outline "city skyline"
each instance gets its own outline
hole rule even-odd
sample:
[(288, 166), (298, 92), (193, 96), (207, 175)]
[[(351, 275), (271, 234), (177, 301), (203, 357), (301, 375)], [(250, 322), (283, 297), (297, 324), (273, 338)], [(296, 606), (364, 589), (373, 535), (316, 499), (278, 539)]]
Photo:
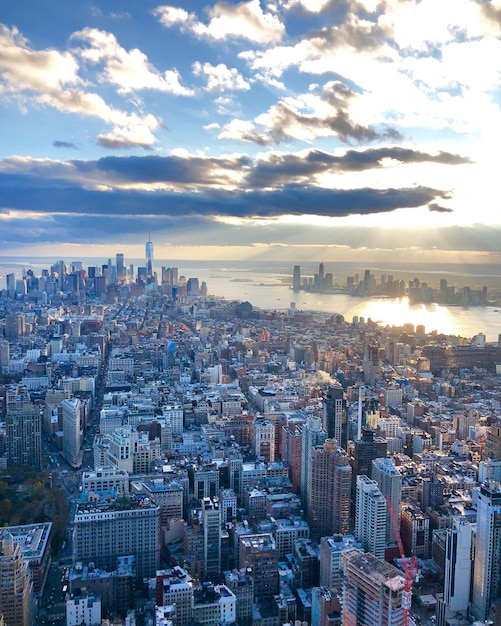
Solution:
[(499, 262), (500, 219), (495, 213), (495, 169), (501, 114), (499, 107), (501, 1), (449, 0), (438, 8), (431, 2), (301, 0), (159, 3), (59, 2), (8, 3), (0, 12), (0, 93), (2, 146), (0, 150), (0, 248), (4, 254), (100, 256), (111, 242), (128, 257), (142, 257), (149, 231), (153, 234), (156, 258), (244, 259), (322, 261)]

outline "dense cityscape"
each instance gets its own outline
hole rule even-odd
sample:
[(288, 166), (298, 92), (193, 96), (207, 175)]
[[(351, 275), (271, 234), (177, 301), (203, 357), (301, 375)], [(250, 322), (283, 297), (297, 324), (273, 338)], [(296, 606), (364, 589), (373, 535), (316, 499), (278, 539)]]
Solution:
[[(98, 267), (60, 260), (37, 275), (28, 266), (21, 277), (8, 273), (0, 299), (0, 625), (13, 626), (40, 624), (94, 625), (227, 626), (376, 626), (501, 624), (501, 340), (489, 343), (482, 331), (470, 338), (425, 333), (424, 327), (408, 324), (383, 328), (369, 320), (295, 309), (263, 310), (244, 300), (232, 301), (210, 294), (206, 283), (168, 266), (156, 270), (152, 240), (146, 242), (144, 266), (133, 267), (120, 252)], [(408, 295), (418, 301), (485, 306), (489, 301), (488, 289), (454, 288), (442, 278), (437, 288), (417, 279), (407, 283), (385, 276), (378, 282), (368, 269), (363, 277), (350, 276), (344, 288), (354, 296)], [(291, 266), (291, 291), (333, 289), (332, 278), (321, 263), (315, 277), (301, 277), (300, 265)]]

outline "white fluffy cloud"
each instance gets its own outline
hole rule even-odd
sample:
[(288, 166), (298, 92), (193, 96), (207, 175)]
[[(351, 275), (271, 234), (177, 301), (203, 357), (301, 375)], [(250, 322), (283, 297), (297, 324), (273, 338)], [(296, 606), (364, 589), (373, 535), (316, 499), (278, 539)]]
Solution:
[(72, 35), (72, 39), (86, 43), (88, 47), (77, 49), (76, 53), (83, 59), (94, 64), (102, 63), (104, 67), (100, 80), (116, 85), (121, 93), (128, 93), (135, 90), (149, 89), (167, 92), (182, 96), (193, 96), (194, 91), (181, 85), (179, 72), (175, 69), (168, 70), (163, 74), (152, 65), (145, 54), (137, 48), (127, 51), (120, 46), (115, 36), (111, 33), (91, 28), (87, 28)]
[(190, 13), (181, 8), (168, 5), (163, 5), (156, 8), (153, 13), (166, 28), (177, 26), (200, 37), (204, 36), (215, 40), (242, 39), (261, 44), (268, 44), (275, 43), (281, 40), (285, 33), (285, 28), (276, 15), (270, 12), (264, 12), (258, 0), (251, 0), (233, 5), (226, 2), (218, 2), (208, 10), (209, 19), (207, 25), (200, 21), (194, 13)]
[(212, 92), (234, 91), (241, 90), (249, 90), (251, 85), (247, 82), (236, 68), (228, 68), (225, 64), (221, 63), (216, 66), (206, 63), (202, 64), (197, 61), (193, 66), (193, 71), (195, 75), (206, 77), (206, 90)]

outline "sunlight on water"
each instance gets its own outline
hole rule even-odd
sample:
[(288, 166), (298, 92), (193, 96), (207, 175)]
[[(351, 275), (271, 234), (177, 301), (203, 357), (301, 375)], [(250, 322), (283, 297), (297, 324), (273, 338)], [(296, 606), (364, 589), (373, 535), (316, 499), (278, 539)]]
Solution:
[(366, 320), (370, 319), (384, 326), (401, 326), (405, 323), (409, 323), (415, 326), (423, 325), (428, 333), (435, 330), (440, 333), (455, 334), (460, 334), (461, 329), (450, 309), (436, 304), (410, 304), (407, 297), (399, 299), (388, 299), (368, 300), (354, 306), (347, 316), (349, 320), (354, 315), (362, 316)]

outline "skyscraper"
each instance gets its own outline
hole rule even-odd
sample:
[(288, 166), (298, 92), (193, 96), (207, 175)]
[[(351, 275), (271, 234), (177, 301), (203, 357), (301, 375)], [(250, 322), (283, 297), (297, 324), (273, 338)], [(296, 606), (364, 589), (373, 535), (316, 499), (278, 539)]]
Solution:
[(458, 617), (460, 613), (466, 619), (470, 601), (470, 592), (472, 569), (471, 558), (474, 526), (463, 518), (457, 518), (453, 521), (454, 527), (445, 531), (445, 557), (444, 590), (443, 597), (437, 597), (437, 624), (445, 624), (445, 620), (451, 617)]
[(39, 469), (41, 464), (41, 412), (31, 401), (27, 388), (21, 385), (12, 385), (7, 391), (6, 432), (7, 443), (6, 447), (8, 467), (33, 467)]
[(303, 506), (306, 508), (308, 501), (308, 483), (309, 471), (312, 455), (312, 450), (315, 446), (320, 445), (327, 439), (327, 433), (322, 427), (320, 419), (314, 416), (309, 416), (306, 423), (302, 428), (302, 452), (301, 475), (301, 498)]
[(148, 278), (153, 277), (153, 244), (149, 237), (149, 239), (146, 243), (145, 247), (146, 255), (146, 273)]
[(476, 534), (471, 613), (479, 620), (486, 620), (488, 616), (493, 601), (501, 597), (501, 570), (500, 566), (501, 554), (501, 483), (495, 482), (487, 482), (476, 489), (477, 495), (477, 529)]
[(329, 438), (336, 439), (339, 446), (346, 450), (348, 439), (348, 428), (346, 402), (344, 398), (344, 390), (340, 384), (330, 385), (325, 399), (324, 397), (323, 414), (323, 427), (327, 432)]
[(386, 529), (387, 503), (376, 482), (363, 475), (357, 476), (356, 487), (356, 503), (355, 534), (357, 538), (362, 544), (365, 551), (370, 553), (380, 559), (384, 559), (386, 542)]
[(221, 565), (221, 514), (219, 498), (215, 497), (214, 498), (204, 497), (202, 500), (202, 522), (204, 537), (204, 575), (206, 579), (213, 579), (220, 575)]
[(321, 537), (340, 533), (345, 534), (349, 532), (350, 512), (351, 480), (352, 470), (347, 456), (344, 450), (338, 447), (336, 441), (328, 438), (322, 445), (314, 447), (311, 452), (311, 461), (308, 476), (308, 522), (310, 526), (312, 537), (317, 539)]
[(11, 533), (7, 531), (0, 543), (0, 612), (3, 616), (8, 626), (31, 626), (31, 584), (29, 576), (20, 547), (15, 541)]
[(296, 291), (300, 289), (301, 285), (301, 269), (299, 265), (295, 265), (293, 269), (293, 290)]
[[(394, 460), (390, 457), (386, 458), (377, 458), (372, 461), (372, 478), (375, 480), (384, 496), (389, 496), (396, 515), (397, 524), (400, 525), (400, 510), (402, 494), (402, 476), (399, 470), (395, 465)], [(396, 542), (396, 537), (395, 530), (391, 521), (389, 511), (387, 511), (386, 518), (386, 541), (390, 544)]]
[(117, 278), (119, 281), (124, 279), (126, 274), (125, 266), (124, 261), (124, 254), (122, 253), (117, 253), (116, 256), (116, 264)]

